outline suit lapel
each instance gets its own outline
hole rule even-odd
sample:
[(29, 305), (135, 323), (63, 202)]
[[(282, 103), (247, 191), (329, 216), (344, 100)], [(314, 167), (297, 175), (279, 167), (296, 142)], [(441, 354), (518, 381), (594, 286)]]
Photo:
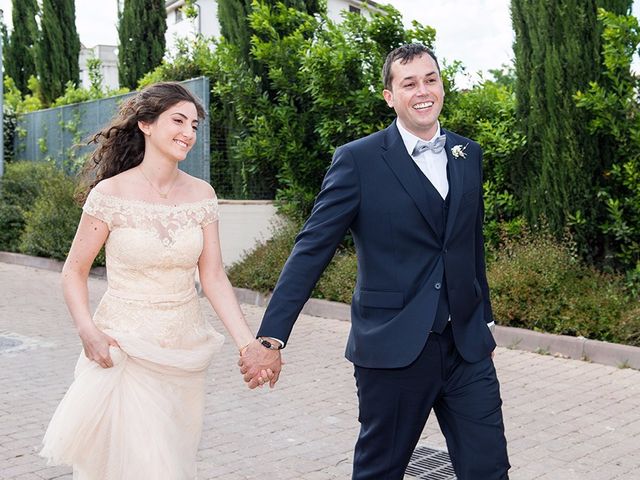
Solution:
[(451, 152), (452, 147), (456, 144), (450, 132), (444, 130), (447, 138), (445, 148), (448, 160), (449, 172), (449, 187), (450, 203), (446, 226), (444, 241), (446, 243), (452, 231), (461, 202), (464, 182), (464, 163), (467, 160), (463, 157), (454, 157)]
[(412, 164), (413, 160), (408, 153), (395, 124), (395, 119), (393, 124), (387, 129), (385, 143), (383, 146), (383, 158), (414, 202), (421, 214), (425, 219), (434, 233), (434, 235), (437, 231), (434, 221), (431, 217), (427, 202), (427, 196), (418, 176), (414, 165)]

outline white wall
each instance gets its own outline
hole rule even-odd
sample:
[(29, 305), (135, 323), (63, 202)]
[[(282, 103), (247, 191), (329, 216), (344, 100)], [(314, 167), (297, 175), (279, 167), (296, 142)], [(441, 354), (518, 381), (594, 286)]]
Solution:
[(166, 51), (170, 53), (174, 53), (177, 38), (193, 38), (199, 33), (205, 37), (220, 36), (220, 28), (217, 17), (217, 2), (214, 0), (197, 0), (194, 5), (198, 11), (198, 16), (194, 19), (186, 18), (180, 10), (185, 4), (184, 0), (169, 0), (167, 3), (167, 30), (165, 35), (166, 41)]
[(102, 61), (101, 70), (103, 78), (103, 87), (114, 90), (119, 88), (118, 69), (117, 47), (112, 45), (97, 45), (91, 48), (81, 46), (79, 58), (80, 82), (82, 87), (89, 88), (90, 84), (87, 65), (87, 60), (91, 58), (97, 58)]
[(342, 19), (342, 14), (345, 10), (349, 11), (350, 7), (359, 9), (361, 14), (368, 18), (371, 17), (370, 11), (380, 11), (375, 6), (370, 3), (366, 6), (363, 1), (357, 0), (327, 0), (327, 14), (333, 21), (340, 22)]

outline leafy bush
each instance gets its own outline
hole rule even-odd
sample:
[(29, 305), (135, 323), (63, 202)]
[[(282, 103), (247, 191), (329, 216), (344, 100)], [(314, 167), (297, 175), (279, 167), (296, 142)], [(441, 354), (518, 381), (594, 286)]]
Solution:
[[(20, 251), (26, 254), (64, 260), (68, 253), (82, 212), (81, 208), (76, 202), (74, 196), (77, 186), (75, 178), (69, 176), (60, 170), (54, 168), (41, 184), (41, 191), (33, 203), (32, 208), (24, 214), (25, 221), (24, 230), (20, 239)], [(94, 261), (93, 266), (101, 266), (105, 264), (104, 250), (103, 248)]]
[(483, 148), (483, 164), (485, 211), (485, 239), (487, 244), (497, 246), (500, 242), (500, 234), (507, 222), (510, 230), (518, 231), (526, 224), (521, 215), (522, 210), (516, 199), (517, 188), (514, 184), (510, 173), (517, 158), (522, 155), (526, 144), (525, 136), (517, 126), (515, 112), (516, 105), (513, 90), (513, 72), (495, 69), (492, 73), (495, 80), (486, 80), (466, 91), (456, 92), (456, 96), (449, 96), (445, 103), (449, 105), (442, 119), (443, 126), (478, 142)]
[(47, 257), (62, 260), (66, 258), (81, 215), (81, 208), (75, 203), (74, 196), (76, 186), (72, 178), (60, 171), (56, 171), (42, 183), (42, 193), (36, 199), (32, 209), (25, 214), (26, 224), (20, 247), (22, 252), (31, 255)]
[(4, 176), (0, 179), (0, 250), (15, 252), (19, 251), (20, 238), (25, 226), (25, 214), (29, 210), (40, 193), (43, 181), (54, 173), (55, 167), (48, 163), (24, 162), (6, 163)]
[(31, 76), (28, 81), (28, 87), (31, 93), (23, 96), (21, 91), (20, 91), (11, 77), (4, 76), (4, 104), (5, 110), (18, 114), (35, 111), (44, 108), (40, 100), (40, 87), (39, 82), (35, 76)]
[(30, 210), (35, 200), (40, 194), (44, 180), (56, 174), (56, 168), (54, 164), (47, 162), (18, 161), (5, 165), (6, 169), (0, 183), (0, 201), (3, 203), (20, 207), (24, 211)]
[(333, 259), (321, 277), (313, 293), (313, 297), (350, 304), (356, 280), (357, 272), (357, 259), (353, 248), (342, 248), (337, 251)]
[(18, 206), (0, 203), (0, 251), (4, 251), (17, 252), (19, 247), (20, 236), (24, 228), (25, 221), (23, 212)]
[(507, 239), (488, 267), (488, 274), (495, 317), (500, 324), (551, 333), (583, 337), (620, 343), (640, 344), (640, 303), (626, 295), (624, 281), (621, 276), (602, 273), (582, 263), (575, 251), (575, 247), (570, 241), (558, 242), (548, 233), (532, 234), (525, 231), (518, 240)]

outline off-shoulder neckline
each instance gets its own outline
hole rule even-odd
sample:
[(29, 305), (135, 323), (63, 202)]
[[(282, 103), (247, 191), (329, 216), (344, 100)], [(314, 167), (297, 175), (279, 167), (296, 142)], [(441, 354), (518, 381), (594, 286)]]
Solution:
[(141, 205), (145, 206), (167, 208), (172, 209), (197, 205), (213, 202), (215, 203), (216, 197), (205, 198), (200, 200), (180, 203), (167, 204), (155, 202), (151, 202), (139, 199), (131, 199), (109, 194), (93, 189), (89, 194), (95, 193), (101, 196), (113, 199), (125, 203)]

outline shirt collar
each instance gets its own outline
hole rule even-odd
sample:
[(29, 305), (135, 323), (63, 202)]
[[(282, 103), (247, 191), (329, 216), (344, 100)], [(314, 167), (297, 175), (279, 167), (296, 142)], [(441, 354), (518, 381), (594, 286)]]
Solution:
[[(397, 118), (396, 123), (398, 129), (406, 149), (410, 156), (411, 155), (418, 141), (425, 141), (407, 130), (402, 124), (399, 118)], [(441, 135), (441, 130), (439, 120), (437, 124), (437, 129), (433, 137), (426, 141), (430, 141)]]

